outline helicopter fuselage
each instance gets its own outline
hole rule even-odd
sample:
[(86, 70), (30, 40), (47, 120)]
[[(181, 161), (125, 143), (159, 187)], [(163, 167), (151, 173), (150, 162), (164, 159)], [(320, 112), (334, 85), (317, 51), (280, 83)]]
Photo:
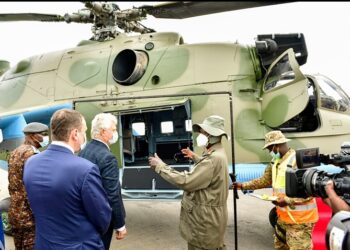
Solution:
[[(213, 114), (222, 115), (226, 120), (226, 127), (229, 132), (232, 128), (231, 141), (225, 142), (228, 152), (234, 151), (235, 163), (263, 162), (268, 160), (268, 156), (262, 149), (264, 134), (273, 129), (282, 129), (293, 141), (291, 145), (297, 147), (307, 147), (319, 144), (321, 152), (330, 153), (339, 148), (342, 142), (348, 140), (350, 132), (349, 100), (345, 98), (343, 110), (322, 107), (317, 79), (303, 76), (299, 69), (294, 70), (298, 79), (292, 79), (290, 83), (270, 90), (263, 90), (269, 77), (261, 78), (262, 70), (255, 47), (246, 46), (236, 43), (219, 43), (185, 44), (178, 33), (152, 33), (137, 36), (121, 35), (114, 40), (102, 42), (87, 41), (74, 48), (35, 56), (21, 61), (2, 75), (0, 81), (0, 112), (2, 119), (16, 115), (22, 115), (40, 109), (76, 103), (75, 107), (92, 105), (94, 110), (90, 109), (86, 115), (90, 117), (98, 112), (125, 112), (133, 107), (141, 112), (147, 108), (147, 103), (153, 103), (155, 109), (157, 104), (176, 102), (180, 99), (190, 99), (191, 110), (188, 118), (195, 122), (199, 122), (207, 116)], [(146, 55), (146, 62), (139, 61), (137, 55), (141, 52)], [(287, 122), (290, 127), (284, 127), (283, 123)], [(133, 77), (132, 82), (126, 82)]]

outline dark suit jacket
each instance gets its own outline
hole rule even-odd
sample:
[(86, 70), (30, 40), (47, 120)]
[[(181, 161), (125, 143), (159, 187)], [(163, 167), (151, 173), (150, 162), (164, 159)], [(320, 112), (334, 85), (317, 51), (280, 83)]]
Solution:
[(105, 233), (109, 226), (111, 215), (111, 209), (108, 203), (107, 197), (101, 182), (101, 179), (98, 168), (95, 164), (76, 156), (68, 149), (62, 146), (54, 145), (50, 145), (48, 149), (39, 154), (33, 156), (29, 158), (25, 165), (23, 178), (30, 205), (34, 215), (36, 228), (35, 239), (35, 249), (104, 249), (100, 235)]
[(112, 217), (113, 227), (116, 229), (120, 228), (125, 225), (125, 211), (121, 193), (121, 188), (119, 178), (119, 172), (117, 159), (113, 155), (105, 144), (97, 140), (93, 140), (87, 144), (87, 145), (78, 155), (96, 164), (99, 168), (103, 186), (107, 194), (110, 205), (112, 208)]

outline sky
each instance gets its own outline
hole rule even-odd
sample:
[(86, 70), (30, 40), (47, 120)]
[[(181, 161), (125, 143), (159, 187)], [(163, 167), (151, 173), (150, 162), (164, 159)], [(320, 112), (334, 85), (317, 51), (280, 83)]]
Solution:
[[(350, 52), (350, 20), (349, 16), (350, 8), (350, 2), (294, 2), (234, 11), (176, 20), (166, 19), (157, 19), (151, 16), (140, 23), (161, 32), (170, 31), (177, 32), (183, 36), (185, 43), (226, 42), (238, 42), (243, 44), (254, 45), (255, 38), (260, 34), (271, 34), (304, 33), (308, 51), (308, 59), (306, 64), (300, 68), (305, 73), (320, 73), (326, 75), (338, 84), (350, 95), (350, 83), (348, 79)], [(70, 48), (76, 46), (81, 40), (91, 38), (91, 24), (27, 22), (0, 22), (0, 29), (1, 38), (0, 43), (0, 59), (9, 61), (13, 66), (22, 59), (30, 56), (52, 51)], [(73, 13), (84, 7), (82, 2), (0, 2), (0, 13), (41, 13), (58, 14)], [(122, 10), (135, 6), (158, 4), (162, 2), (116, 2)]]

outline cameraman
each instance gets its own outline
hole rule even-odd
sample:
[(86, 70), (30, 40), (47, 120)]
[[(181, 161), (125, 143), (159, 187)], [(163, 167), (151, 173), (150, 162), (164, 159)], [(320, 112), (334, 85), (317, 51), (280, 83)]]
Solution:
[(278, 197), (273, 203), (275, 204), (278, 218), (275, 228), (274, 241), (275, 249), (295, 249), (311, 250), (313, 247), (311, 235), (315, 224), (318, 219), (318, 212), (315, 198), (310, 197), (305, 199), (301, 198), (291, 198), (286, 196), (285, 191), (285, 176), (287, 167), (297, 168), (295, 157), (295, 150), (288, 147), (286, 142), (291, 141), (283, 135), (281, 131), (271, 131), (265, 135), (265, 144), (263, 149), (268, 149), (272, 157), (270, 164), (266, 168), (263, 176), (259, 178), (243, 183), (234, 182), (232, 187), (239, 189), (244, 189), (248, 190), (266, 188), (272, 185), (273, 189), (273, 194)]
[(350, 207), (341, 197), (337, 195), (334, 189), (334, 182), (331, 180), (329, 180), (326, 184), (325, 188), (328, 198), (323, 198), (323, 202), (327, 204), (330, 208), (331, 207), (333, 214), (334, 214), (340, 211), (350, 211)]

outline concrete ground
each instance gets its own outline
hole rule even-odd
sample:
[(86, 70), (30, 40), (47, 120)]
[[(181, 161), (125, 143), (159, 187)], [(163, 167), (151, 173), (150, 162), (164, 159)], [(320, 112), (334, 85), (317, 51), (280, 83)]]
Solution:
[[(180, 207), (180, 200), (125, 200), (124, 201), (127, 214), (126, 224), (128, 232), (127, 236), (124, 240), (118, 241), (113, 239), (110, 249), (137, 250), (183, 250), (187, 249), (187, 244), (181, 237), (178, 230)], [(238, 249), (243, 250), (257, 249), (262, 250), (268, 250), (273, 249), (273, 230), (269, 223), (268, 216), (269, 212), (273, 206), (272, 202), (265, 201), (246, 195), (239, 191), (239, 199), (237, 200), (238, 236)], [(229, 215), (229, 219), (225, 238), (227, 249), (235, 249), (234, 244), (233, 193), (231, 189), (228, 201)], [(5, 237), (6, 250), (14, 250), (13, 239), (9, 236)], [(266, 193), (271, 193), (271, 189), (263, 189), (253, 192), (261, 194)]]

